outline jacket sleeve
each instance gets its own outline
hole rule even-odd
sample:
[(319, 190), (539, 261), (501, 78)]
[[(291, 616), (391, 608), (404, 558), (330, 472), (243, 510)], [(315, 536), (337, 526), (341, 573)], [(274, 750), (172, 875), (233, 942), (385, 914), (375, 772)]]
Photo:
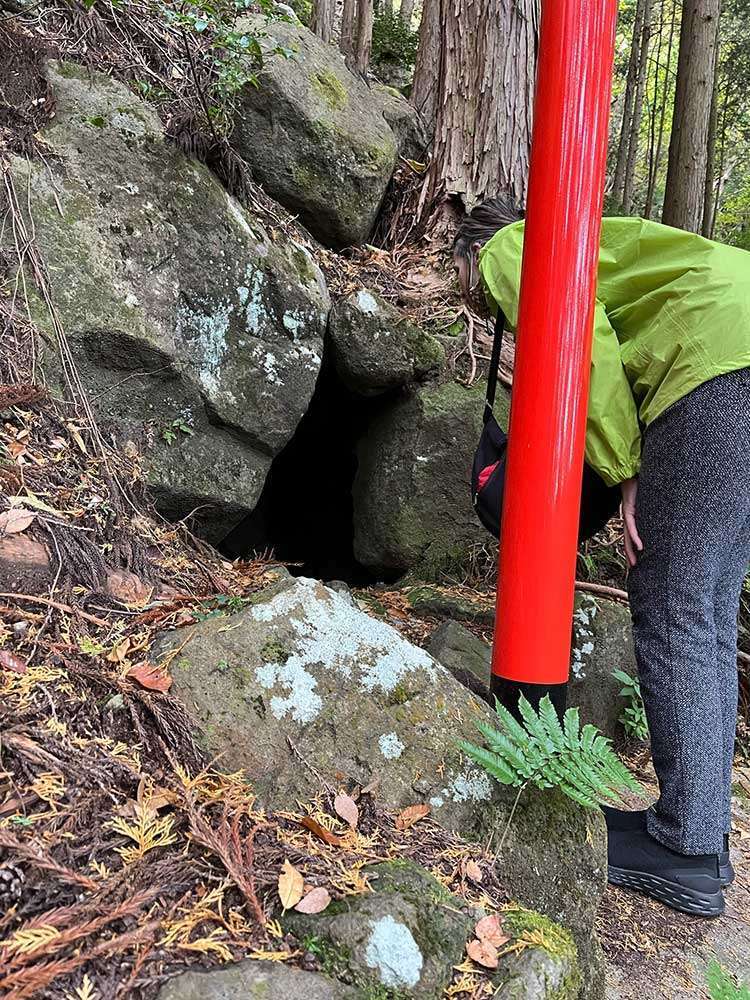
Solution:
[(636, 403), (621, 361), (619, 343), (609, 322), (603, 303), (596, 301), (586, 442), (586, 462), (611, 486), (637, 475), (640, 468), (641, 450), (641, 434)]

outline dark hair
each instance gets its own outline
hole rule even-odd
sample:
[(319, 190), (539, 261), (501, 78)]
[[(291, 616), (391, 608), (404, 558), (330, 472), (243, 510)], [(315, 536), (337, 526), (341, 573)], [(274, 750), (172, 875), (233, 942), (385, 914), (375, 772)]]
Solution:
[(522, 210), (512, 198), (504, 196), (498, 196), (482, 203), (465, 216), (459, 226), (454, 243), (453, 254), (463, 295), (468, 301), (471, 297), (471, 292), (474, 285), (474, 256), (476, 247), (485, 245), (498, 231), (513, 223), (520, 221), (525, 216)]

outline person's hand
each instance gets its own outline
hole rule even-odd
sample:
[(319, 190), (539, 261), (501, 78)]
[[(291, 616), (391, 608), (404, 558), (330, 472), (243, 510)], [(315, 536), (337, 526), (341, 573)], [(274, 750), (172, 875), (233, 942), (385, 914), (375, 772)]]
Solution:
[(634, 567), (637, 562), (637, 553), (643, 551), (643, 544), (638, 532), (636, 521), (636, 502), (638, 487), (638, 478), (634, 477), (621, 483), (622, 500), (621, 511), (624, 529), (624, 544), (626, 557), (630, 567)]

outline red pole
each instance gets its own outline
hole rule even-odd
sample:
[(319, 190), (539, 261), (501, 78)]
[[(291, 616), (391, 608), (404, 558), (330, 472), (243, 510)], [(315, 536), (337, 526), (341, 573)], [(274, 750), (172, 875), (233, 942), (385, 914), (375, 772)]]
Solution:
[(493, 691), (500, 700), (515, 710), (521, 690), (534, 702), (549, 692), (559, 709), (563, 708), (569, 669), (576, 556), (598, 254), (605, 171), (617, 0), (543, 0), (530, 172), (500, 554), (496, 621), (492, 670)]

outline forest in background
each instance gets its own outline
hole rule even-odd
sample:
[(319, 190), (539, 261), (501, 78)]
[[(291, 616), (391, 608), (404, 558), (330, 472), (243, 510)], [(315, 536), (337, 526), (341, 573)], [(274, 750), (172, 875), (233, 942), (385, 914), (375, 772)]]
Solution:
[[(606, 214), (632, 214), (663, 221), (750, 249), (750, 34), (747, 29), (750, 5), (746, 0), (697, 0), (683, 5), (679, 0), (621, 0), (617, 34)], [(369, 70), (408, 93), (434, 136), (428, 193), (459, 194), (467, 208), (493, 194), (508, 193), (524, 201), (539, 13), (537, 0), (516, 3), (428, 0), (415, 10), (413, 0), (394, 6), (393, 0), (345, 0), (341, 8), (332, 0), (296, 0), (296, 13), (326, 40), (338, 41), (351, 67), (364, 74)]]

